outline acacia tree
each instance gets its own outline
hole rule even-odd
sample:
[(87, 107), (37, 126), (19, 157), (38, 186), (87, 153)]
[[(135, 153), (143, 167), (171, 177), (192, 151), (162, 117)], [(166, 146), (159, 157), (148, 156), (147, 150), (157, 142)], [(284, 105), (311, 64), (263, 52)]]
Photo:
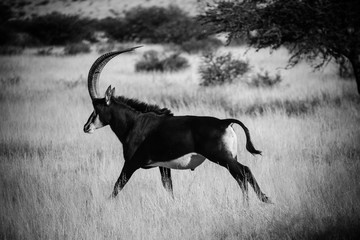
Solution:
[[(267, 48), (277, 49), (281, 46), (287, 47), (291, 55), (288, 64), (289, 67), (296, 65), (300, 60), (305, 59), (312, 63), (313, 68), (319, 68), (334, 58), (339, 64), (344, 64), (346, 59), (351, 63), (356, 81), (359, 94), (360, 94), (360, 0), (258, 0), (226, 1), (222, 0), (212, 5), (210, 4), (204, 14), (199, 17), (201, 21), (212, 25), (216, 33), (224, 32), (228, 33), (228, 42), (235, 38), (245, 38), (250, 47), (255, 47), (256, 49)], [(323, 61), (314, 61), (319, 59)]]

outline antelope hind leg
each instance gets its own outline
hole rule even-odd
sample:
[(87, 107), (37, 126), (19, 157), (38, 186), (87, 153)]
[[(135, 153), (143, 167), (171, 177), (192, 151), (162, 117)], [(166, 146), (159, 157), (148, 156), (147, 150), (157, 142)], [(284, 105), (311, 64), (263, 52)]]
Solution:
[(226, 156), (227, 155), (226, 153), (225, 157), (217, 158), (210, 158), (208, 157), (209, 160), (218, 164), (228, 169), (228, 170), (238, 183), (244, 195), (245, 202), (246, 201), (248, 201), (248, 191), (247, 182), (251, 185), (255, 192), (258, 198), (263, 202), (267, 203), (271, 203), (271, 202), (267, 196), (262, 192), (255, 178), (248, 167), (241, 164), (234, 159), (237, 159), (230, 156)]
[(174, 197), (173, 192), (173, 188), (171, 176), (171, 170), (170, 168), (160, 167), (159, 168), (161, 176), (161, 180), (164, 187), (169, 193), (172, 197), (173, 199)]

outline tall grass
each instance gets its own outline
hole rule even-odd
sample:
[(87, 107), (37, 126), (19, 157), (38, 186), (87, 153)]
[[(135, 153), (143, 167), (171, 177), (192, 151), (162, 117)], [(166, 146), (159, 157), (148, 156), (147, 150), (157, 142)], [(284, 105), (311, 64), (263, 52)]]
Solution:
[[(5, 239), (292, 239), (355, 238), (359, 233), (360, 197), (360, 155), (359, 102), (354, 82), (337, 80), (335, 71), (329, 67), (326, 71), (313, 73), (305, 64), (281, 73), (284, 79), (277, 89), (255, 89), (241, 83), (228, 86), (203, 89), (198, 87), (198, 56), (192, 55), (187, 57), (191, 63), (191, 69), (178, 73), (135, 73), (134, 64), (145, 48), (133, 54), (123, 55), (110, 62), (102, 76), (101, 88), (104, 92), (108, 84), (116, 85), (116, 93), (173, 108), (175, 114), (192, 114), (239, 118), (248, 126), (255, 146), (263, 151), (263, 156), (255, 158), (246, 152), (244, 135), (241, 129), (236, 128), (239, 141), (238, 160), (250, 167), (264, 192), (270, 196), (274, 204), (268, 205), (260, 203), (253, 192), (250, 193), (250, 207), (243, 206), (241, 190), (226, 169), (207, 162), (194, 171), (173, 171), (175, 199), (171, 198), (162, 187), (158, 169), (138, 170), (116, 199), (107, 199), (123, 165), (122, 146), (108, 127), (97, 131), (92, 135), (83, 134), (82, 128), (92, 109), (85, 84), (63, 84), (63, 82), (77, 82), (84, 78), (96, 55), (90, 54), (72, 57), (36, 56), (31, 55), (0, 57), (1, 82), (0, 109), (0, 238)], [(273, 72), (286, 58), (286, 53), (281, 51), (270, 57), (264, 52), (256, 53), (250, 52), (248, 56), (251, 63)], [(290, 102), (294, 108), (301, 103), (311, 110), (289, 115), (286, 102)], [(262, 106), (262, 110), (249, 115), (245, 110), (255, 106)], [(6, 84), (14, 75), (22, 80)]]

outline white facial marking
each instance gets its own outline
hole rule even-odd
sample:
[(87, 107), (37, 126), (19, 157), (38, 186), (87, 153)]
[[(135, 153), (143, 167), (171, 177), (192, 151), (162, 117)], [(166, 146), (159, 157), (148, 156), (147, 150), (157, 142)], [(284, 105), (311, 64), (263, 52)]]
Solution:
[(86, 123), (84, 127), (84, 131), (91, 134), (92, 133), (97, 129), (103, 127), (104, 125), (101, 121), (99, 117), (99, 115), (94, 112), (93, 112), (90, 117), (87, 123)]
[(189, 153), (191, 154), (187, 154), (181, 157), (170, 161), (162, 162), (154, 162), (148, 165), (151, 166), (160, 166), (169, 168), (174, 169), (182, 170), (187, 169), (194, 169), (204, 162), (206, 158), (199, 154), (193, 153)]
[(92, 124), (94, 125), (95, 129), (97, 129), (103, 127), (104, 125), (101, 121), (98, 114), (97, 116), (96, 114), (96, 116)]
[(93, 124), (92, 123), (89, 125), (89, 129), (85, 132), (91, 134), (95, 131), (95, 128)]

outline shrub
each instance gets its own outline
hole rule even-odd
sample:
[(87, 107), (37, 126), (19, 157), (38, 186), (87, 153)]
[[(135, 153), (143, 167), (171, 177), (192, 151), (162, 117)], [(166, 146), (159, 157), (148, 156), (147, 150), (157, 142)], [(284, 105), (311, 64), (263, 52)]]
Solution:
[(12, 43), (15, 37), (15, 34), (13, 30), (9, 27), (8, 27), (4, 24), (2, 27), (0, 23), (0, 45), (7, 45)]
[(82, 43), (76, 43), (68, 44), (64, 49), (64, 54), (67, 55), (74, 55), (82, 53), (89, 53), (91, 50), (89, 45), (81, 42)]
[(272, 77), (270, 76), (268, 71), (263, 72), (265, 73), (257, 73), (257, 75), (251, 78), (250, 82), (248, 82), (248, 85), (255, 87), (267, 87), (267, 88), (276, 86), (277, 85), (282, 81), (281, 75), (278, 73), (274, 76)]
[(124, 12), (124, 18), (109, 18), (103, 19), (98, 22), (98, 30), (105, 31), (108, 36), (119, 41), (142, 41), (154, 43), (172, 43), (179, 44), (187, 41), (193, 38), (198, 40), (207, 38), (209, 34), (207, 30), (197, 22), (195, 18), (189, 16), (181, 9), (175, 6), (170, 6), (166, 8), (154, 6), (149, 8), (141, 7), (136, 7)]
[(134, 46), (131, 44), (117, 44), (114, 42), (108, 42), (106, 43), (98, 44), (96, 47), (96, 51), (100, 54), (102, 54), (113, 51), (120, 51), (128, 49)]
[(185, 52), (192, 54), (192, 53), (205, 52), (210, 52), (215, 50), (224, 44), (219, 39), (213, 38), (202, 39), (200, 40), (192, 38), (193, 39), (191, 39), (180, 44), (180, 49)]
[[(183, 49), (188, 52), (191, 52), (202, 47), (211, 48), (216, 45), (215, 39), (209, 39), (210, 33), (209, 26), (201, 26), (195, 17), (192, 17), (178, 7), (174, 6), (164, 7), (136, 7), (129, 10), (125, 11), (122, 17), (109, 17), (101, 20), (84, 18), (77, 15), (66, 15), (61, 13), (55, 12), (43, 16), (34, 15), (30, 18), (17, 18), (11, 17), (11, 12), (9, 7), (0, 4), (0, 13), (4, 13), (0, 18), (0, 44), (11, 42), (14, 36), (19, 33), (26, 34), (35, 40), (29, 42), (25, 42), (26, 45), (63, 45), (86, 40), (96, 42), (96, 32), (100, 31), (105, 33), (107, 37), (113, 40), (125, 42), (141, 41), (155, 43), (173, 43), (179, 45), (184, 43)], [(43, 4), (48, 1), (42, 1)]]
[[(28, 45), (63, 45), (86, 40), (94, 42), (97, 41), (95, 33), (99, 31), (104, 32), (108, 38), (118, 41), (141, 41), (155, 43), (169, 43), (180, 44), (185, 43), (183, 47), (185, 51), (190, 52), (205, 45), (207, 48), (215, 43), (215, 39), (210, 39), (206, 41), (209, 37), (211, 32), (208, 25), (202, 27), (195, 17), (192, 17), (178, 7), (174, 6), (164, 7), (136, 7), (129, 10), (125, 11), (122, 17), (109, 17), (101, 20), (85, 18), (77, 15), (66, 15), (61, 13), (55, 12), (43, 16), (34, 15), (30, 18), (14, 18), (8, 6), (0, 4), (0, 13), (4, 13), (0, 17), (0, 44), (11, 42), (13, 37), (19, 33), (26, 34), (34, 41), (24, 43)], [(43, 4), (48, 1), (42, 1)]]
[(85, 78), (81, 75), (82, 76), (78, 76), (80, 77), (72, 81), (69, 81), (61, 80), (58, 82), (66, 88), (69, 89), (73, 89), (80, 86), (84, 86), (86, 83), (86, 82)]
[(106, 17), (108, 18), (101, 19), (94, 23), (95, 24), (95, 28), (99, 31), (103, 31), (106, 35), (109, 38), (113, 40), (120, 41), (125, 41), (129, 39), (130, 33), (129, 31), (133, 29), (129, 29), (126, 24), (124, 19), (122, 18), (118, 18)]
[(164, 71), (178, 71), (189, 67), (189, 64), (186, 58), (182, 57), (179, 53), (174, 53), (166, 57), (161, 61), (163, 65)]
[(14, 14), (10, 6), (6, 4), (2, 3), (0, 3), (0, 25), (5, 23), (10, 19), (12, 18)]
[(0, 2), (0, 45), (11, 44), (13, 45), (13, 41), (15, 33), (15, 31), (9, 25), (9, 21), (13, 16), (14, 14), (10, 6)]
[(350, 79), (354, 78), (354, 74), (353, 69), (351, 64), (347, 59), (343, 58), (342, 58), (337, 61), (339, 67), (338, 68), (338, 75), (343, 79)]
[[(5, 20), (0, 18), (0, 45), (22, 46), (30, 45), (34, 45), (39, 41), (32, 36), (28, 33), (27, 33), (20, 28), (17, 27), (17, 23), (15, 24), (16, 21), (11, 21)], [(2, 10), (0, 9), (0, 15)], [(1, 4), (0, 3), (0, 8), (1, 8)]]
[(177, 53), (173, 53), (169, 55), (165, 55), (164, 53), (160, 54), (157, 51), (151, 50), (144, 53), (141, 60), (140, 61), (136, 63), (135, 68), (136, 71), (158, 71), (163, 72), (168, 71), (172, 72), (174, 71), (178, 71), (186, 68), (189, 67), (189, 63), (188, 63), (187, 59), (181, 56)]
[(22, 53), (24, 49), (24, 48), (17, 46), (0, 46), (0, 55), (17, 55)]
[(93, 30), (92, 21), (88, 19), (80, 17), (76, 15), (66, 15), (55, 12), (42, 16), (35, 16), (29, 19), (15, 20), (11, 22), (12, 28), (19, 32), (24, 32), (29, 34), (38, 40), (41, 44), (46, 45), (63, 45), (69, 43), (78, 42), (84, 40), (94, 40), (93, 35)]
[(172, 35), (171, 30), (171, 26), (174, 22), (178, 22), (180, 26), (181, 21), (187, 21), (187, 16), (182, 10), (177, 7), (170, 6), (169, 8), (159, 7), (154, 6), (154, 7), (145, 8), (143, 7), (136, 7), (129, 10), (125, 12), (125, 21), (128, 27), (132, 27), (131, 28), (129, 36), (130, 40), (147, 40), (151, 42), (157, 43), (162, 42), (169, 42), (170, 39), (166, 41), (166, 38), (171, 38), (167, 36)]
[(100, 54), (102, 54), (113, 51), (115, 47), (115, 44), (112, 42), (107, 43), (98, 45), (97, 44), (96, 51)]
[(43, 1), (42, 1), (36, 4), (37, 6), (46, 5), (49, 3), (49, 0), (45, 0)]
[(136, 71), (163, 71), (163, 67), (159, 58), (159, 54), (158, 52), (154, 50), (149, 50), (151, 51), (146, 51), (143, 55), (141, 60), (136, 63), (135, 68)]
[(203, 61), (200, 66), (199, 70), (202, 80), (201, 85), (206, 86), (221, 85), (227, 83), (231, 83), (238, 77), (243, 75), (249, 71), (250, 67), (248, 61), (239, 60), (237, 59), (233, 59), (231, 53), (225, 54), (226, 55), (215, 56), (214, 52), (211, 52), (203, 54)]
[(233, 38), (228, 43), (229, 46), (243, 46), (247, 44), (247, 37), (245, 36), (237, 36)]
[(53, 47), (49, 47), (45, 48), (42, 48), (38, 50), (36, 54), (40, 56), (49, 56), (53, 54)]

